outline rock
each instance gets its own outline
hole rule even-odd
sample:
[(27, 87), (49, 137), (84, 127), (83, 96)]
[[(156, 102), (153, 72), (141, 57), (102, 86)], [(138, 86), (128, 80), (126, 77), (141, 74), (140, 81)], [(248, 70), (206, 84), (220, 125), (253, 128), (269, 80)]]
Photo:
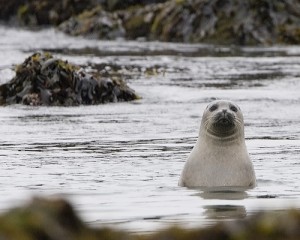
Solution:
[(54, 2), (49, 0), (33, 0), (24, 2), (20, 0), (14, 0), (8, 1), (0, 0), (0, 18), (5, 19), (13, 18), (16, 22), (26, 26), (59, 25), (59, 29), (69, 34), (76, 36), (80, 35), (100, 39), (115, 39), (119, 38), (130, 39), (142, 38), (148, 40), (155, 40), (177, 42), (247, 45), (300, 44), (300, 4), (298, 0), (284, 0), (280, 1), (266, 0), (148, 0), (67, 0)]
[(119, 16), (121, 17), (126, 34), (126, 39), (131, 39), (144, 38), (148, 40), (156, 40), (156, 36), (152, 36), (152, 28), (156, 17), (163, 9), (164, 5), (160, 4), (155, 4), (157, 5), (152, 5), (146, 6), (142, 8), (141, 7), (128, 10), (119, 11)]
[(133, 90), (129, 88), (125, 82), (119, 77), (115, 75), (110, 79), (107, 75), (103, 77), (100, 72), (89, 73), (80, 67), (69, 63), (60, 59), (54, 58), (50, 53), (36, 53), (29, 57), (20, 65), (16, 66), (16, 76), (9, 82), (0, 86), (0, 105), (22, 103), (26, 105), (41, 105), (70, 106), (83, 104), (87, 105), (104, 103), (108, 102), (129, 101), (139, 99)]
[[(126, 240), (195, 240), (216, 239), (233, 240), (237, 239), (242, 240), (258, 239), (269, 240), (279, 240), (283, 239), (288, 240), (300, 239), (300, 210), (292, 210), (258, 213), (253, 216), (243, 220), (228, 222), (222, 222), (212, 226), (204, 228), (187, 230), (179, 227), (173, 227), (150, 234), (131, 234), (106, 228), (92, 228), (85, 224), (78, 216), (71, 204), (62, 199), (56, 199), (34, 198), (30, 203), (22, 207), (15, 208), (0, 216), (0, 239), (27, 240), (38, 240), (42, 239), (53, 240), (81, 240), (85, 239)], [(98, 216), (101, 217), (101, 212)]]
[(110, 229), (104, 229), (94, 230), (87, 227), (79, 218), (72, 207), (67, 201), (60, 199), (49, 199), (35, 198), (26, 206), (13, 209), (0, 217), (0, 239), (25, 240), (39, 240), (43, 239), (52, 240), (61, 240), (106, 239), (110, 240), (121, 239), (126, 239), (127, 234), (109, 230)]
[(116, 14), (105, 11), (100, 7), (98, 7), (89, 11), (85, 11), (78, 16), (70, 18), (69, 20), (63, 23), (58, 28), (68, 34), (75, 36), (84, 36), (97, 39), (110, 39), (125, 38), (125, 31), (119, 18)]
[[(261, 44), (265, 45), (278, 44), (300, 44), (300, 3), (296, 0), (277, 1), (267, 0), (190, 0), (170, 0), (160, 4), (147, 5), (143, 7), (131, 7), (113, 12), (114, 21), (119, 23), (119, 29), (124, 29), (124, 38), (129, 39), (143, 38), (149, 40), (155, 40), (175, 42), (209, 43), (218, 44), (253, 45)], [(90, 26), (85, 25), (84, 30), (84, 35), (87, 32), (102, 39), (111, 39), (111, 36), (105, 35), (101, 29), (93, 27), (98, 16), (93, 15), (93, 19), (89, 18)], [(80, 26), (80, 21), (87, 21), (82, 19), (76, 18), (78, 22), (75, 27)], [(61, 28), (64, 31), (72, 34), (72, 30)], [(103, 13), (99, 11), (98, 15), (100, 18)]]
[(43, 0), (32, 0), (28, 1), (20, 0), (0, 0), (0, 19), (13, 23), (16, 25), (21, 25), (33, 27), (37, 26), (46, 25), (57, 25), (86, 11), (92, 10), (95, 8), (101, 7), (107, 11), (114, 11), (120, 9), (124, 9), (128, 8), (132, 6), (139, 6), (162, 2), (168, 1), (166, 0), (65, 0), (61, 1)]
[(4, 0), (0, 0), (0, 19), (12, 22), (18, 25), (23, 25), (33, 27), (43, 25), (57, 25), (68, 19), (73, 16), (79, 14), (85, 10), (94, 8), (97, 4), (97, 0), (64, 0), (60, 1), (42, 0), (32, 0), (28, 1), (20, 0), (12, 0), (8, 1)]
[(128, 9), (129, 7), (136, 6), (143, 6), (151, 4), (162, 3), (168, 1), (166, 0), (102, 0), (101, 2), (102, 4), (107, 10), (112, 11), (123, 9)]
[[(300, 18), (300, 3), (292, 0), (286, 1), (258, 0), (197, 0), (193, 1), (185, 0), (179, 1), (170, 1), (164, 4), (161, 11), (155, 17), (152, 25), (151, 32), (152, 36), (156, 39), (167, 41), (198, 42), (220, 44), (252, 45), (261, 44), (272, 44), (297, 42), (298, 37), (295, 31), (299, 30)], [(284, 33), (283, 27), (287, 32)]]

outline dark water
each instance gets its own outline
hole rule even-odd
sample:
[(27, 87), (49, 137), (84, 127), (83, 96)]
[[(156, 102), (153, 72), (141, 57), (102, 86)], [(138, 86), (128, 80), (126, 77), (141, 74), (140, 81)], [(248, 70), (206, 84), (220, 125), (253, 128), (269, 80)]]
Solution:
[[(15, 74), (7, 67), (20, 63), (35, 50), (47, 50), (62, 58), (78, 64), (97, 66), (102, 64), (117, 67), (132, 88), (143, 98), (136, 102), (74, 107), (32, 107), (15, 105), (0, 108), (0, 162), (0, 206), (3, 211), (36, 195), (63, 196), (72, 202), (86, 222), (94, 226), (107, 225), (132, 231), (152, 231), (175, 223), (190, 227), (209, 225), (221, 219), (229, 220), (242, 218), (260, 210), (277, 210), (300, 206), (300, 47), (247, 48), (227, 48), (218, 46), (115, 41), (107, 42), (68, 37), (52, 30), (34, 32), (0, 27), (0, 82), (5, 82)], [(196, 139), (202, 113), (207, 103), (215, 98), (225, 98), (238, 102), (244, 114), (246, 142), (256, 171), (258, 186), (250, 191), (224, 191), (212, 192), (178, 187), (177, 183), (185, 161)]]

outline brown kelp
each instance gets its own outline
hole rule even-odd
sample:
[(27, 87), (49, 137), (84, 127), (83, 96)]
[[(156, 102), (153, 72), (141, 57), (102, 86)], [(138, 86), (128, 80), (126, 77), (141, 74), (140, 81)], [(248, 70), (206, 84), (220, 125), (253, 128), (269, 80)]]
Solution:
[(12, 80), (0, 86), (0, 105), (22, 103), (28, 105), (35, 105), (70, 106), (84, 104), (97, 104), (109, 102), (128, 101), (138, 99), (136, 93), (122, 80), (121, 76), (115, 76), (111, 77), (105, 76), (101, 76), (101, 73), (97, 71), (89, 72), (81, 67), (54, 57), (49, 53), (41, 53), (37, 52), (30, 56), (21, 64), (16, 66), (15, 70), (16, 74)]

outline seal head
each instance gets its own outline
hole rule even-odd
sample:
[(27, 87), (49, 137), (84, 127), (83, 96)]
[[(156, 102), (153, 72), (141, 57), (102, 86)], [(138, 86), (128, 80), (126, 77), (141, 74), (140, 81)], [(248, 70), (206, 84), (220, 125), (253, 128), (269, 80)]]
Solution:
[(202, 122), (200, 130), (200, 134), (209, 136), (222, 139), (224, 141), (229, 137), (235, 135), (234, 137), (237, 138), (244, 137), (243, 120), (243, 116), (240, 109), (237, 105), (232, 102), (222, 100), (224, 101), (215, 101), (209, 105), (207, 107), (203, 115)]

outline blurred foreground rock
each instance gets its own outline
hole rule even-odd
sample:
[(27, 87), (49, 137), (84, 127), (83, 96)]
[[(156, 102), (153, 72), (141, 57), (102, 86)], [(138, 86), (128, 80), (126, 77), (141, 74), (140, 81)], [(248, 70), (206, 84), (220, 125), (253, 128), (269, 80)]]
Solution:
[(126, 83), (122, 80), (121, 76), (107, 76), (107, 72), (92, 71), (88, 72), (84, 69), (80, 67), (54, 57), (49, 53), (36, 53), (29, 57), (21, 64), (16, 67), (16, 76), (9, 82), (0, 86), (0, 105), (22, 103), (26, 105), (41, 105), (64, 106), (71, 106), (83, 104), (87, 105), (92, 104), (97, 104), (109, 102), (126, 101), (138, 99), (138, 97), (132, 89), (128, 87)]
[[(13, 209), (0, 216), (0, 239), (10, 240), (38, 240), (42, 239), (53, 240), (76, 240), (87, 239), (91, 240), (95, 239), (116, 240), (177, 240), (192, 240), (196, 239), (203, 240), (209, 239), (238, 240), (254, 239), (259, 240), (276, 240), (282, 239), (291, 240), (300, 239), (300, 212), (295, 210), (271, 213), (260, 213), (248, 219), (237, 222), (228, 222), (220, 223), (211, 227), (201, 229), (187, 230), (178, 227), (165, 230), (156, 233), (144, 235), (131, 235), (128, 233), (105, 228), (94, 229), (89, 227), (79, 218), (71, 205), (63, 199), (45, 199), (35, 198), (26, 206)], [(98, 216), (101, 217), (101, 212)]]
[(69, 203), (61, 199), (49, 200), (37, 198), (26, 206), (13, 209), (0, 217), (0, 239), (11, 240), (84, 240), (105, 239), (109, 240), (120, 239), (126, 239), (126, 234), (122, 234), (118, 232), (105, 229), (97, 230), (89, 228), (80, 220)]

